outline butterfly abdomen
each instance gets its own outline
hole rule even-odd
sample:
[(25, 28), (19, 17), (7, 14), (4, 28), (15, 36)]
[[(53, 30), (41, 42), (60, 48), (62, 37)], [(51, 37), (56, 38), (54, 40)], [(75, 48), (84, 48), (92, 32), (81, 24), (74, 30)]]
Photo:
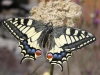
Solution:
[(48, 26), (45, 31), (45, 35), (43, 39), (43, 48), (45, 48), (45, 46), (48, 40), (50, 34), (53, 30), (53, 27), (52, 26)]

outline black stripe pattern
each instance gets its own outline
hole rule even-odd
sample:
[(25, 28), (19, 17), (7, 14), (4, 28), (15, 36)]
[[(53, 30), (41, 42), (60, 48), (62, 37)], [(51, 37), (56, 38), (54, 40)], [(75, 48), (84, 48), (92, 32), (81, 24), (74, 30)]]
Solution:
[[(21, 49), (21, 53), (23, 54), (23, 58), (22, 58), (21, 62), (26, 58), (31, 58), (35, 60), (36, 58), (37, 57), (41, 55), (41, 47), (46, 48), (44, 47), (48, 47), (49, 51), (47, 54), (47, 58), (51, 64), (58, 64), (61, 68), (62, 71), (63, 69), (63, 64), (65, 60), (66, 62), (71, 55), (72, 51), (74, 51), (84, 47), (87, 45), (88, 45), (93, 42), (97, 40), (96, 39), (94, 35), (84, 30), (75, 28), (68, 27), (64, 26), (58, 27), (54, 27), (49, 23), (48, 22), (45, 26), (45, 24), (36, 20), (31, 19), (27, 18), (10, 18), (8, 19), (4, 21), (3, 20), (3, 24), (9, 31), (19, 42), (20, 43), (19, 46)], [(47, 45), (49, 46), (46, 46)]]

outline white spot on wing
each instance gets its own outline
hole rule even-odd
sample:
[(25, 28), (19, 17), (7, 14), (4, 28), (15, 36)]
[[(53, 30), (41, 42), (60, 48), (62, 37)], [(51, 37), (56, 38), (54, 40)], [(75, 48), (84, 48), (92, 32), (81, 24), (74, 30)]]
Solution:
[(78, 41), (80, 39), (76, 36), (74, 36), (76, 41)]
[(71, 50), (74, 50), (76, 48), (71, 48)]
[(87, 35), (86, 37), (88, 38), (90, 36)]
[(15, 18), (15, 20), (18, 20), (18, 18)]
[(92, 39), (95, 40), (95, 38)]
[(24, 19), (21, 19), (21, 24), (25, 25), (24, 24)]
[(93, 39), (89, 40), (92, 41), (92, 40)]
[(29, 20), (27, 24), (28, 25), (32, 25), (33, 20)]
[(88, 33), (89, 36), (94, 36), (90, 33)]
[(75, 42), (75, 40), (72, 35), (71, 37), (70, 35), (72, 42)]
[[(26, 53), (26, 50), (22, 50), (23, 53)], [(24, 47), (20, 45), (22, 48)]]
[(84, 38), (86, 37), (82, 34), (80, 35)]
[(59, 38), (61, 42), (60, 42), (62, 46), (67, 43), (64, 35), (61, 35)]
[(21, 31), (25, 29), (25, 26), (24, 26), (20, 28), (20, 32)]
[(82, 44), (79, 46), (82, 47), (84, 45)]
[(64, 56), (62, 59), (63, 61), (67, 60)]
[(86, 45), (86, 42), (83, 44)]
[(18, 24), (16, 20), (15, 22), (13, 22), (14, 25), (17, 24), (16, 27)]
[(12, 21), (9, 22), (12, 23)]
[(86, 42), (89, 43), (89, 41)]
[(68, 44), (72, 43), (71, 42), (71, 40), (68, 35), (66, 35), (66, 39)]
[[(61, 69), (62, 61), (61, 63), (61, 61), (60, 61), (56, 62), (59, 63), (58, 66), (59, 65), (60, 66)], [(59, 64), (61, 64), (61, 65), (60, 65)]]
[(18, 28), (18, 29), (22, 27), (22, 25), (20, 25), (16, 27)]
[(80, 37), (79, 35), (80, 41), (82, 39), (81, 35)]
[(13, 18), (9, 18), (9, 19), (6, 20), (8, 21), (13, 20), (11, 19)]
[(82, 31), (83, 35), (85, 32), (86, 31)]
[(66, 49), (64, 50), (69, 51), (71, 49)]
[(75, 30), (74, 36), (75, 35), (77, 35), (78, 34), (78, 30)]
[(70, 28), (67, 28), (66, 30), (66, 34), (69, 35), (70, 35)]

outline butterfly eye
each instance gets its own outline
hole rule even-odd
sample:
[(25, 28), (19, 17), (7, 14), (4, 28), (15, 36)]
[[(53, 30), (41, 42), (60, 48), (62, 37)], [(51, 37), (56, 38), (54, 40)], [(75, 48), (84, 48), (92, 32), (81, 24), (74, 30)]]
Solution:
[(39, 56), (41, 55), (41, 51), (38, 49), (37, 48), (36, 55)]
[(47, 57), (49, 59), (53, 58), (53, 56), (50, 52), (49, 54), (48, 52)]

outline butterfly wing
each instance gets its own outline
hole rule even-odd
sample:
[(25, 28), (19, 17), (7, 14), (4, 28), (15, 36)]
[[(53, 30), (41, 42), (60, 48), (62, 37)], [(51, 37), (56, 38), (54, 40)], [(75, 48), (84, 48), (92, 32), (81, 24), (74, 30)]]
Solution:
[(23, 57), (21, 61), (22, 63), (23, 59), (27, 58), (31, 58), (35, 60), (36, 58), (37, 57), (41, 55), (41, 46), (43, 38), (43, 34), (42, 34), (46, 26), (44, 24), (32, 19), (24, 18), (10, 18), (8, 19), (4, 21), (3, 20), (3, 24), (9, 31), (19, 42), (19, 47), (21, 48), (21, 52), (23, 55)]
[(96, 40), (96, 39), (93, 34), (90, 33), (84, 30), (74, 28), (66, 27), (55, 27), (53, 31), (53, 33), (51, 33), (50, 38), (50, 42), (51, 40), (50, 45), (50, 50), (47, 54), (47, 58), (51, 64), (56, 64), (60, 66), (61, 68), (62, 71), (63, 69), (63, 65), (62, 67), (63, 62), (69, 60), (67, 59), (71, 56), (71, 52), (75, 50), (79, 49), (91, 43)]

